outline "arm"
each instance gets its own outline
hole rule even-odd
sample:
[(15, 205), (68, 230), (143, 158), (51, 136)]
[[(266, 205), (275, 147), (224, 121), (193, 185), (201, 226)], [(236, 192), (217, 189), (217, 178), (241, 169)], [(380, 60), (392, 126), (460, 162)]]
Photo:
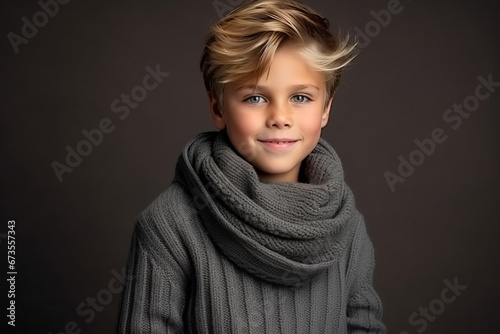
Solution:
[(146, 223), (152, 219), (145, 219), (143, 214), (139, 219), (133, 234), (132, 241), (127, 267), (127, 278), (123, 292), (121, 303), (118, 327), (118, 334), (133, 333), (152, 333), (156, 334), (183, 333), (183, 312), (185, 301), (185, 280), (182, 271), (171, 253), (163, 246), (162, 241), (157, 235), (158, 231)]
[(386, 333), (386, 329), (382, 321), (382, 316), (383, 310), (380, 298), (373, 287), (373, 275), (375, 264), (373, 245), (367, 234), (366, 228), (363, 217), (361, 215), (356, 231), (351, 249), (348, 271), (347, 282), (349, 289), (347, 312), (348, 333)]

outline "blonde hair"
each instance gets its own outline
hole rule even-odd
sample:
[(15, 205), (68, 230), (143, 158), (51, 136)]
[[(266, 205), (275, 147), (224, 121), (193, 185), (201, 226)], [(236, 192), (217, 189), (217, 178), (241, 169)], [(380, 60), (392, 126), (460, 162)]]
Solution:
[(253, 78), (257, 80), (269, 69), (274, 56), (279, 47), (286, 42), (291, 42), (297, 45), (299, 53), (312, 69), (324, 74), (326, 86), (326, 103), (331, 99), (338, 85), (342, 70), (356, 55), (355, 49), (356, 43), (351, 42), (349, 36), (336, 38), (329, 30), (329, 23), (327, 19), (320, 16), (307, 6), (292, 0), (251, 0), (239, 6), (218, 22), (212, 26), (205, 38), (205, 46), (201, 57), (200, 66), (203, 76), (206, 90), (222, 105), (222, 100), (224, 85), (231, 82)]

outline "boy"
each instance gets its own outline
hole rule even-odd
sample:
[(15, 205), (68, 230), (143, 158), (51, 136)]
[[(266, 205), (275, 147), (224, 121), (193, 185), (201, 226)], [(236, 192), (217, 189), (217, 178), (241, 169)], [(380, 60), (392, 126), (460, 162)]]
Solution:
[(381, 302), (372, 285), (374, 258), (372, 245), (367, 235), (363, 218), (355, 207), (352, 193), (344, 181), (341, 164), (333, 148), (319, 136), (327, 123), (334, 92), (339, 82), (341, 70), (354, 58), (354, 46), (346, 39), (338, 39), (329, 32), (327, 21), (307, 7), (291, 0), (263, 0), (244, 3), (212, 27), (207, 37), (201, 61), (201, 68), (209, 98), (211, 115), (218, 132), (201, 133), (187, 144), (178, 160), (173, 183), (139, 216), (133, 238), (128, 265), (128, 275), (135, 278), (126, 285), (122, 299), (119, 333), (384, 333)]

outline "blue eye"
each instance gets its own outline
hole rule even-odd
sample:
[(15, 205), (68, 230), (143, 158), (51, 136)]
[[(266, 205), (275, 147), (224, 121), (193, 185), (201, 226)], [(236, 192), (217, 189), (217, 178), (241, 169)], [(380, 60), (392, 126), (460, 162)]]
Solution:
[(295, 102), (300, 103), (304, 103), (312, 100), (306, 96), (304, 95), (296, 95), (292, 97), (292, 101)]
[(246, 99), (245, 100), (245, 101), (250, 103), (251, 104), (257, 104), (261, 102), (262, 102), (263, 98), (260, 96), (251, 96)]

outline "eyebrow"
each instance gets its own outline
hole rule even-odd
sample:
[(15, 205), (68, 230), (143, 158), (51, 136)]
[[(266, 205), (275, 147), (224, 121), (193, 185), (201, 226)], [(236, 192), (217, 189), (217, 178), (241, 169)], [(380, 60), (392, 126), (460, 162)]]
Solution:
[[(266, 91), (268, 88), (267, 86), (251, 85), (244, 85), (239, 87), (235, 90), (237, 91), (245, 89), (251, 89), (256, 91), (258, 90), (262, 91)], [(290, 86), (291, 90), (301, 90), (311, 88), (320, 91), (320, 88), (315, 85), (309, 84), (302, 84), (298, 85)]]

